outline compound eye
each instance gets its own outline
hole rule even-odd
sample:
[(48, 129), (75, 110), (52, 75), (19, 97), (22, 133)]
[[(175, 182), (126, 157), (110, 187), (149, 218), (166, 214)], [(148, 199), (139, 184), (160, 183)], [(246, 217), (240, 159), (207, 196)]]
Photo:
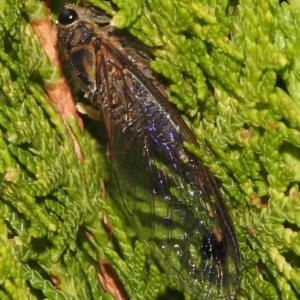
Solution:
[(63, 8), (63, 9), (60, 13), (58, 17), (58, 20), (59, 24), (64, 25), (69, 25), (76, 21), (78, 18), (78, 16), (75, 10), (71, 9)]

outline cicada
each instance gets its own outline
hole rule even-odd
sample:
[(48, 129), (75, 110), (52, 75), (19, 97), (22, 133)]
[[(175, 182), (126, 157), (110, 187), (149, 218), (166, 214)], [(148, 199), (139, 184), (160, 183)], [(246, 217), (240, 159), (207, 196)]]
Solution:
[(233, 225), (217, 185), (210, 171), (190, 153), (184, 147), (185, 142), (199, 146), (195, 137), (180, 115), (167, 100), (164, 86), (157, 79), (150, 67), (151, 59), (146, 48), (135, 42), (126, 32), (118, 30), (110, 24), (111, 18), (103, 12), (89, 6), (66, 4), (60, 12), (57, 22), (59, 45), (63, 60), (77, 86), (82, 90), (90, 103), (100, 114), (106, 129), (110, 161), (120, 201), (119, 208), (123, 210), (131, 225), (152, 256), (172, 280), (197, 299), (235, 299), (238, 290), (241, 276), (241, 256)]

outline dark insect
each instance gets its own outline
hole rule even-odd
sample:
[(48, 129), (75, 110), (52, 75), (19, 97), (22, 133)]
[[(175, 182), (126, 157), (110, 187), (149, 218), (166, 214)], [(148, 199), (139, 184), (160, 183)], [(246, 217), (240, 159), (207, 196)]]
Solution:
[(164, 87), (157, 82), (149, 66), (150, 60), (142, 45), (133, 42), (132, 38), (110, 25), (110, 18), (104, 13), (90, 7), (66, 4), (59, 15), (57, 23), (60, 48), (63, 59), (76, 84), (85, 94), (92, 106), (100, 112), (107, 132), (109, 151), (109, 156), (122, 202), (122, 208), (140, 238), (151, 251), (153, 256), (177, 286), (182, 288), (197, 299), (235, 299), (238, 290), (241, 276), (241, 257), (233, 226), (220, 192), (209, 170), (195, 159), (184, 147), (184, 141), (197, 145), (197, 141), (178, 113), (167, 101)]

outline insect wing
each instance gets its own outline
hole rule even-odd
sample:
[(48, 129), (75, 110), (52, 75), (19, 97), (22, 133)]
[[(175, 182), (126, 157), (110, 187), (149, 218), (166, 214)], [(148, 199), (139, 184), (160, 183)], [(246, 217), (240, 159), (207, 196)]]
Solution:
[(96, 93), (96, 97), (101, 98), (101, 103), (107, 103), (102, 107), (110, 144), (110, 158), (118, 187), (129, 222), (135, 227), (140, 238), (145, 241), (160, 264), (170, 273), (181, 279), (190, 290), (198, 290), (203, 296), (213, 298), (233, 298), (239, 283), (239, 254), (235, 237), (225, 206), (214, 181), (207, 169), (188, 155), (183, 148), (184, 135), (174, 122), (170, 114), (155, 96), (162, 97), (140, 70), (135, 67), (114, 45), (115, 41), (111, 37), (106, 40), (99, 40), (97, 59), (97, 82), (102, 94), (104, 83), (106, 92), (106, 100)]

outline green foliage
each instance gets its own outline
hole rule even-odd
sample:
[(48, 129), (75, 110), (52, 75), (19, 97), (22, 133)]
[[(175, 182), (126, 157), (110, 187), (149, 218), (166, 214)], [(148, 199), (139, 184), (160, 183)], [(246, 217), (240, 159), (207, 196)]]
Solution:
[[(116, 13), (107, 2), (89, 1), (113, 14), (113, 24), (120, 28), (126, 28), (145, 43), (154, 46), (156, 59), (152, 64), (153, 69), (169, 80), (170, 99), (182, 112), (203, 147), (198, 149), (191, 145), (185, 146), (208, 166), (218, 179), (236, 228), (243, 258), (243, 276), (239, 299), (299, 299), (299, 283), (300, 171), (300, 104), (299, 100), (300, 8), (297, 1), (281, 2), (270, 0), (211, 1), (173, 0), (164, 1), (114, 0), (115, 5), (120, 9)], [(98, 279), (100, 273), (99, 260), (108, 260), (122, 282), (130, 299), (156, 299), (166, 283), (165, 278), (147, 258), (146, 251), (139, 242), (132, 246), (130, 237), (108, 201), (101, 199), (99, 178), (106, 177), (105, 150), (86, 132), (82, 133), (73, 118), (67, 123), (77, 137), (84, 160), (78, 161), (67, 126), (46, 99), (43, 84), (56, 83), (62, 71), (50, 63), (32, 29), (28, 20), (43, 19), (46, 13), (44, 6), (38, 1), (7, 0), (0, 3), (0, 178), (0, 299), (112, 299), (111, 295), (104, 291)], [(109, 215), (109, 219), (114, 229), (113, 234), (108, 234), (103, 224), (103, 211)], [(57, 16), (60, 1), (53, 4), (53, 16)]]

